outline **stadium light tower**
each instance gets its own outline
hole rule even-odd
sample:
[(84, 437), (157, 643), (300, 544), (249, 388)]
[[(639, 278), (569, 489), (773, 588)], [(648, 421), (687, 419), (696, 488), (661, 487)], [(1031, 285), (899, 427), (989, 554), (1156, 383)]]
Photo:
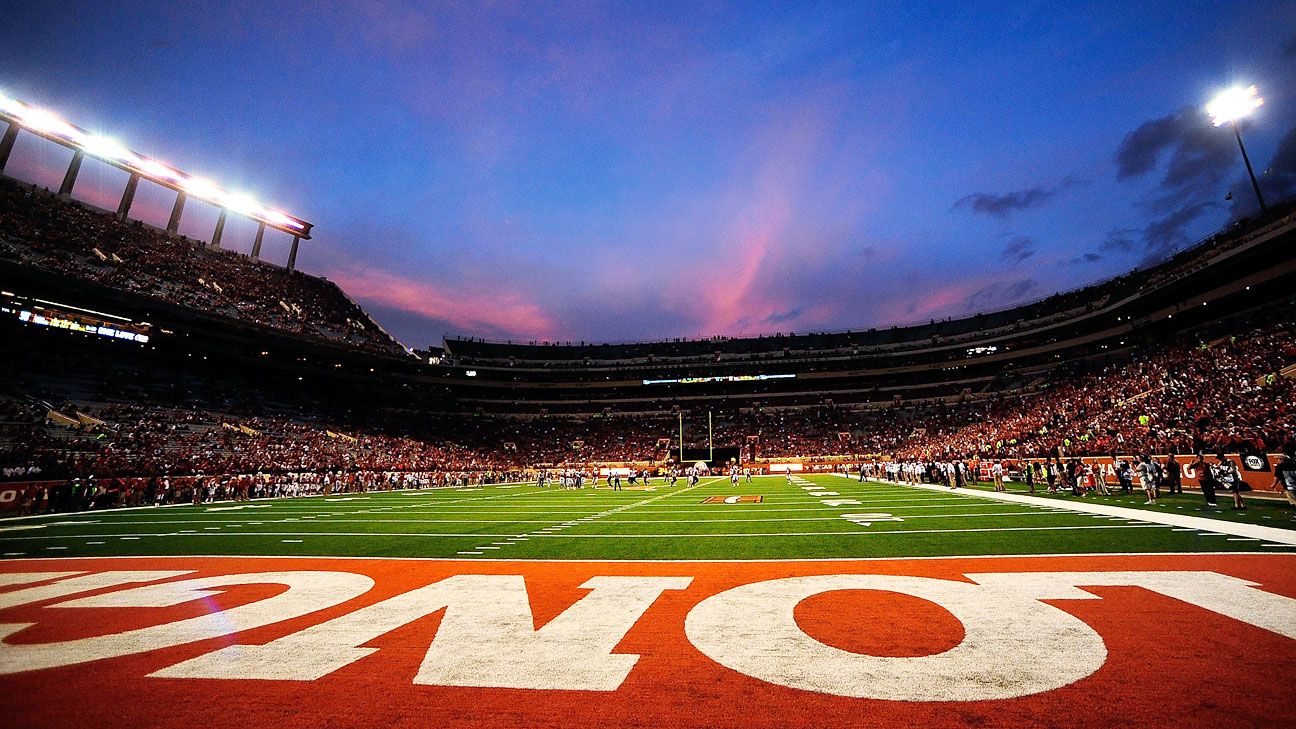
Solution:
[(118, 205), (117, 219), (124, 222), (128, 217), (140, 180), (147, 180), (175, 192), (176, 197), (166, 228), (167, 233), (177, 233), (187, 199), (193, 197), (219, 208), (219, 217), (208, 247), (215, 249), (220, 247), (228, 213), (250, 219), (258, 224), (251, 257), (259, 260), (266, 227), (292, 235), (292, 243), (286, 267), (294, 271), (300, 240), (310, 240), (313, 224), (262, 204), (246, 194), (227, 190), (204, 178), (187, 174), (159, 161), (133, 151), (111, 138), (85, 130), (66, 121), (51, 111), (39, 108), (0, 93), (0, 122), (8, 125), (0, 141), (0, 175), (4, 171), (20, 128), (72, 150), (73, 156), (59, 189), (59, 195), (68, 199), (72, 195), (84, 158), (90, 156), (128, 173), (129, 177)]
[(1262, 212), (1266, 212), (1267, 208), (1240, 134), (1237, 122), (1250, 115), (1253, 111), (1264, 103), (1264, 99), (1258, 95), (1258, 90), (1255, 84), (1247, 87), (1235, 86), (1220, 92), (1205, 108), (1206, 113), (1212, 117), (1213, 124), (1218, 127), (1227, 124), (1231, 126), (1235, 134), (1249, 177)]

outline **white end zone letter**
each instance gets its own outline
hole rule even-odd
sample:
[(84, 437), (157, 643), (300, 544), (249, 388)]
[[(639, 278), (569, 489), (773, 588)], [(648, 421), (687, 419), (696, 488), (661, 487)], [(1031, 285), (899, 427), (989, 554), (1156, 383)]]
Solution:
[[(1058, 688), (1090, 675), (1106, 661), (1106, 648), (1100, 636), (1088, 625), (1064, 611), (1034, 599), (963, 582), (919, 577), (879, 575), (827, 575), (779, 579), (734, 588), (700, 602), (686, 618), (686, 634), (693, 645), (716, 662), (745, 674), (778, 685), (850, 697), (911, 701), (958, 701), (1011, 698)], [(965, 638), (959, 645), (943, 653), (918, 657), (885, 657), (857, 654), (827, 645), (806, 634), (794, 620), (795, 605), (814, 595), (841, 590), (878, 590), (914, 596), (941, 605), (964, 624)]]
[[(787, 578), (737, 587), (704, 600), (692, 610), (686, 621), (686, 634), (696, 648), (723, 666), (777, 685), (849, 697), (912, 701), (987, 700), (1012, 698), (1047, 691), (1081, 680), (1099, 669), (1106, 660), (1106, 646), (1097, 632), (1074, 616), (1041, 600), (1100, 599), (1078, 586), (1135, 586), (1159, 593), (1287, 637), (1296, 638), (1296, 599), (1256, 589), (1255, 583), (1211, 572), (1176, 571), (1062, 572), (968, 574), (978, 584), (930, 578), (880, 575), (832, 575)], [(942, 606), (962, 622), (966, 634), (960, 644), (943, 653), (919, 657), (885, 657), (857, 654), (829, 646), (805, 633), (794, 620), (795, 605), (812, 596), (838, 590), (879, 590), (914, 596)]]
[[(166, 607), (219, 594), (211, 589), (246, 584), (285, 584), (290, 589), (278, 595), (224, 611), (169, 623), (101, 636), (51, 643), (16, 645), (2, 642), (3, 638), (25, 628), (30, 624), (0, 624), (0, 675), (68, 665), (146, 652), (235, 633), (294, 618), (339, 604), (368, 591), (374, 584), (370, 577), (350, 573), (318, 571), (287, 571), (226, 575), (144, 586), (56, 604), (50, 608), (126, 607)], [(70, 579), (67, 583), (113, 580), (117, 583), (142, 581), (147, 572), (110, 573)], [(83, 582), (78, 591), (107, 586), (101, 583), (88, 588)], [(151, 580), (172, 575), (165, 573), (152, 573)], [(48, 590), (57, 591), (61, 583), (53, 583)]]
[(448, 686), (611, 691), (619, 687), (638, 660), (638, 654), (612, 654), (612, 650), (664, 590), (686, 589), (692, 577), (595, 576), (580, 586), (592, 591), (537, 631), (522, 575), (456, 575), (263, 645), (236, 645), (157, 671), (153, 676), (201, 678), (247, 678), (312, 681), (377, 651), (363, 646), (381, 635), (443, 609), (445, 614), (413, 683)]

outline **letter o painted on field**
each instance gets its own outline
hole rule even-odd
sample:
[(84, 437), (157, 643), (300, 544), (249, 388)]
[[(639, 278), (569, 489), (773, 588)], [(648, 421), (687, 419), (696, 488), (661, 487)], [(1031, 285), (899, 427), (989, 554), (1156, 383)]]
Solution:
[[(694, 646), (717, 663), (763, 681), (788, 687), (848, 697), (906, 701), (963, 701), (1008, 699), (1055, 689), (1087, 677), (1103, 665), (1107, 654), (1102, 638), (1086, 623), (1058, 608), (1011, 591), (950, 580), (890, 575), (823, 575), (772, 580), (733, 588), (702, 601), (686, 616), (686, 635)], [(930, 601), (946, 609), (962, 622), (966, 633), (962, 642), (946, 652), (920, 657), (881, 657), (850, 652), (824, 644), (804, 632), (794, 619), (794, 607), (808, 597), (839, 590), (873, 590), (899, 593)], [(867, 614), (859, 616), (859, 630), (869, 630)]]

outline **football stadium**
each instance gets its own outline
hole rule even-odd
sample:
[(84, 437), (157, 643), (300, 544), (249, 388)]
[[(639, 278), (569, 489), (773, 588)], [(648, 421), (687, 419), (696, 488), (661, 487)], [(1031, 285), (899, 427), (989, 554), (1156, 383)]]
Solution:
[[(371, 9), (120, 10), (88, 6), (84, 18), (23, 10), (27, 30), (0, 31), (28, 60), (0, 65), (0, 700), (0, 727), (399, 727), (1296, 726), (1296, 134), (1296, 16), (1283, 4), (1113, 13), (1104, 26), (1083, 5), (1058, 9), (1072, 26), (1058, 31), (1039, 8), (863, 17), (853, 5), (632, 12), (626, 7)], [(1037, 107), (998, 95), (954, 109), (943, 100), (1003, 63), (1016, 68), (1013, 90), (1085, 88)], [(925, 47), (936, 106), (917, 96), (886, 97)], [(299, 74), (293, 99), (253, 90), (242, 103), (207, 103), (230, 88), (271, 87)], [(355, 100), (400, 82), (425, 88), (363, 110)], [(1021, 144), (980, 137), (982, 103)], [(863, 113), (885, 98), (936, 126)], [(110, 57), (159, 96), (90, 68)], [(285, 51), (286, 26), (309, 32), (324, 50)], [(1127, 67), (1140, 69), (1140, 99), (1128, 100)], [(948, 148), (915, 152), (926, 133)], [(913, 165), (928, 179), (904, 187)]]

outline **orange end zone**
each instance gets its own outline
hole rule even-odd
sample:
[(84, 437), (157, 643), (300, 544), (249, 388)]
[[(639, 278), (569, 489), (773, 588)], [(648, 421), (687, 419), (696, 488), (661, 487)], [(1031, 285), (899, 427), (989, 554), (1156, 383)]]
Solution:
[[(1296, 726), (1296, 555), (1204, 554), (748, 563), (654, 562), (481, 562), (367, 559), (189, 558), (23, 560), (0, 563), (1, 713), (6, 726), (314, 727), (367, 725), (500, 727), (505, 725), (734, 727), (902, 725), (1091, 726), (1121, 724)], [(223, 583), (193, 593), (124, 584), (59, 594), (60, 575), (22, 584), (18, 573), (115, 572), (143, 570), (191, 571), (156, 584), (198, 580)], [(284, 646), (270, 661), (239, 648), (209, 657), (227, 646), (262, 646)], [(327, 622), (331, 629), (295, 642), (291, 636)], [(221, 672), (273, 674), (250, 680), (209, 675)], [(530, 607), (521, 623), (508, 609)]]

